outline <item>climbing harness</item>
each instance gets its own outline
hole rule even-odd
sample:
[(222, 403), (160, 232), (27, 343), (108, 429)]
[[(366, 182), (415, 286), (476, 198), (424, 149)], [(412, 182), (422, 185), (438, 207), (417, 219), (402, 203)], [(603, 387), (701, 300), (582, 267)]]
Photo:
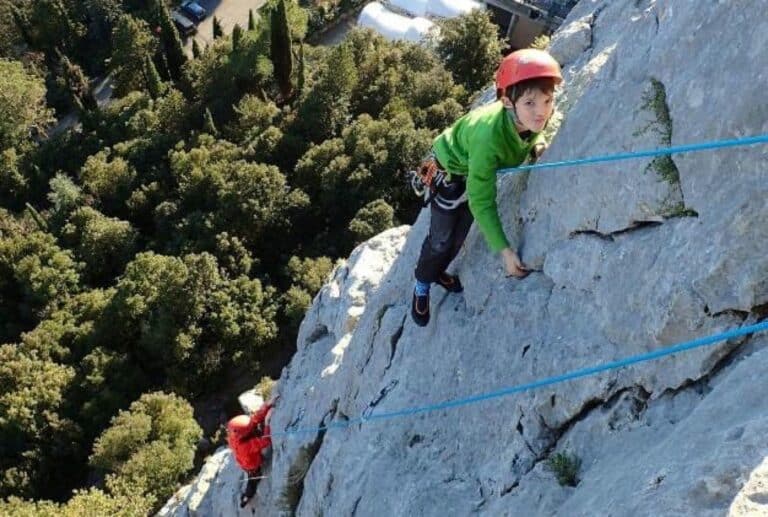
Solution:
[(452, 200), (447, 191), (453, 190), (454, 185), (459, 185), (465, 183), (460, 179), (454, 178), (440, 167), (433, 153), (430, 157), (421, 164), (418, 169), (409, 172), (411, 185), (416, 195), (423, 198), (423, 206), (427, 206), (432, 202), (440, 208), (449, 211), (457, 208), (468, 200), (465, 189), (460, 196)]
[(423, 206), (427, 206), (432, 199), (436, 194), (438, 188), (444, 180), (446, 173), (440, 169), (434, 154), (430, 153), (429, 157), (419, 165), (418, 169), (409, 171), (410, 181), (411, 186), (415, 194), (424, 199)]

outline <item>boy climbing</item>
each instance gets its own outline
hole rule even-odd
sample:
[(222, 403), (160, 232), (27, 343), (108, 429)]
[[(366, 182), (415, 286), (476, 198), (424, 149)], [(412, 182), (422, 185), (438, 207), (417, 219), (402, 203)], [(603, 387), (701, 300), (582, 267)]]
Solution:
[(447, 273), (446, 269), (461, 248), (474, 218), (492, 252), (500, 252), (507, 276), (524, 277), (529, 271), (510, 245), (503, 230), (496, 204), (496, 169), (519, 166), (528, 158), (537, 159), (545, 146), (541, 132), (546, 126), (554, 110), (554, 87), (562, 81), (560, 66), (548, 52), (535, 49), (523, 49), (510, 54), (503, 59), (496, 73), (497, 102), (474, 110), (462, 117), (433, 141), (433, 167), (444, 174), (444, 179), (437, 181), (435, 196), (431, 199), (429, 232), (424, 241), (415, 271), (416, 282), (413, 294), (411, 315), (417, 325), (426, 326), (430, 318), (430, 287), (434, 282), (450, 292), (460, 292), (464, 289), (458, 277)]
[(246, 487), (240, 499), (240, 506), (244, 507), (254, 495), (260, 478), (261, 467), (264, 459), (263, 454), (267, 448), (271, 446), (271, 431), (269, 423), (275, 400), (265, 404), (257, 411), (250, 416), (244, 415), (239, 415), (229, 420), (227, 427), (228, 433), (228, 444), (237, 462), (248, 475)]

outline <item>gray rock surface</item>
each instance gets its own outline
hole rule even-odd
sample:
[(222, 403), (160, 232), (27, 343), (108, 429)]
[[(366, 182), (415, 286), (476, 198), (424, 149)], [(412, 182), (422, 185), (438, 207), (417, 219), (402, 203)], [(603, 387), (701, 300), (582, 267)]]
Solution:
[[(465, 398), (640, 354), (756, 321), (767, 314), (768, 288), (768, 145), (672, 156), (680, 180), (664, 178), (644, 159), (512, 175), (499, 180), (499, 206), (506, 230), (536, 271), (522, 281), (508, 280), (475, 228), (453, 266), (467, 287), (461, 296), (433, 289), (433, 320), (427, 328), (415, 327), (408, 315), (415, 260), (427, 228), (428, 214), (424, 211), (413, 226), (393, 229), (358, 247), (317, 295), (301, 326), (297, 353), (276, 386), (281, 398), (272, 422), (276, 433), (271, 471), (245, 515), (419, 516), (470, 515), (549, 516), (768, 515), (768, 349), (768, 333), (681, 353), (654, 361), (474, 404), (383, 420), (359, 421), (359, 417)], [(562, 98), (565, 118), (544, 162), (662, 146), (667, 129), (672, 145), (768, 133), (768, 104), (763, 101), (768, 61), (768, 19), (763, 1), (581, 0), (559, 33), (575, 35), (565, 50), (567, 85)], [(213, 456), (197, 480), (166, 505), (163, 515), (234, 515), (239, 474), (225, 449)], [(547, 468), (547, 459), (560, 452), (576, 454), (582, 462), (576, 487), (561, 487)], [(665, 130), (643, 99), (655, 92), (652, 79), (662, 86), (671, 122)], [(589, 20), (590, 45), (584, 44), (585, 20)]]

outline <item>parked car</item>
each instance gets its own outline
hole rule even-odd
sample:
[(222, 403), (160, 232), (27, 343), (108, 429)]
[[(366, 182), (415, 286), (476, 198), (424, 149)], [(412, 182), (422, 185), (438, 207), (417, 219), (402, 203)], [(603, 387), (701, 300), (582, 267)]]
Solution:
[(171, 18), (182, 36), (186, 37), (190, 35), (195, 33), (197, 30), (195, 23), (176, 10), (171, 12)]
[(200, 22), (204, 20), (208, 13), (201, 5), (193, 0), (186, 0), (181, 4), (180, 8), (184, 14), (196, 22)]

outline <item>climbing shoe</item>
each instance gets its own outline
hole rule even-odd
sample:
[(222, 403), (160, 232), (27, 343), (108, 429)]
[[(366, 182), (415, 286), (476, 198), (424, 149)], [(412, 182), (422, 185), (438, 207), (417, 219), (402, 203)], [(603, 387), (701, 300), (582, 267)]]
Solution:
[(439, 275), (436, 283), (441, 286), (446, 290), (453, 293), (459, 293), (463, 291), (463, 287), (460, 281), (458, 276), (449, 274), (444, 272)]
[(430, 317), (429, 307), (430, 303), (430, 299), (429, 294), (423, 295), (418, 295), (414, 292), (413, 296), (411, 312), (412, 317), (415, 323), (420, 326), (425, 326), (428, 324)]
[(249, 478), (245, 489), (240, 498), (240, 506), (241, 508), (245, 507), (255, 494), (258, 483), (258, 479)]

